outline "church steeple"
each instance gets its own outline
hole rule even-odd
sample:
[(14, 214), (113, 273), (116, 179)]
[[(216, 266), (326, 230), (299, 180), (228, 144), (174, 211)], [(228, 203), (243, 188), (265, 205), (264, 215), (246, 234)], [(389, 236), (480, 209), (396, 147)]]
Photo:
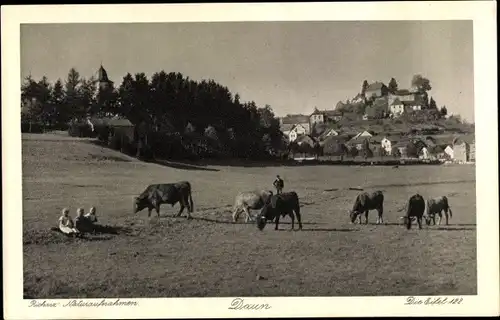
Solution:
[(98, 71), (98, 81), (101, 82), (109, 82), (109, 81), (106, 70), (103, 68), (102, 63)]
[(98, 77), (99, 87), (102, 89), (108, 88), (111, 84), (112, 83), (109, 79), (106, 71), (103, 67), (102, 64), (102, 62), (98, 71)]

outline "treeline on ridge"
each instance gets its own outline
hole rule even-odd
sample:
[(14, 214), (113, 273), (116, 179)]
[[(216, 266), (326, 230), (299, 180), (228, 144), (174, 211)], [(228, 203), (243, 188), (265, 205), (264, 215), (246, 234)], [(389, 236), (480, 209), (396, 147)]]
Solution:
[[(65, 130), (70, 126), (86, 126), (86, 117), (102, 117), (118, 115), (126, 118), (137, 127), (141, 125), (148, 128), (148, 154), (170, 156), (259, 158), (265, 158), (280, 152), (286, 147), (279, 126), (279, 121), (270, 106), (258, 107), (254, 101), (242, 102), (239, 95), (231, 93), (228, 88), (212, 80), (195, 81), (175, 72), (167, 73), (163, 71), (154, 73), (150, 79), (143, 73), (138, 73), (133, 76), (128, 72), (117, 89), (111, 81), (103, 84), (94, 77), (84, 79), (73, 67), (64, 82), (59, 79), (52, 85), (45, 76), (37, 82), (30, 76), (25, 79), (22, 85), (22, 123), (23, 131)], [(125, 149), (131, 153), (136, 152), (137, 146), (132, 143)]]

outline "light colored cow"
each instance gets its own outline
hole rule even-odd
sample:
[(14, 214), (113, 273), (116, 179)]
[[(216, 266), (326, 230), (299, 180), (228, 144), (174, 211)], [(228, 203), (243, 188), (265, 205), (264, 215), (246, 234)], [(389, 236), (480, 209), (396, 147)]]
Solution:
[[(452, 212), (450, 207), (446, 196), (440, 196), (442, 197), (432, 198), (427, 200), (427, 213), (425, 218), (428, 226), (432, 220), (435, 226), (436, 223), (435, 218), (436, 213), (439, 217), (438, 225), (442, 224), (441, 223), (442, 217), (442, 211), (444, 211), (446, 220), (446, 225), (448, 225), (448, 221), (452, 216)], [(449, 212), (449, 217), (447, 216)]]
[(235, 201), (232, 218), (233, 218), (233, 223), (237, 221), (242, 210), (246, 215), (245, 222), (248, 222), (250, 220), (254, 220), (249, 210), (258, 210), (262, 208), (264, 204), (268, 202), (270, 198), (273, 194), (273, 192), (268, 190), (262, 190), (258, 191), (252, 191), (242, 192), (237, 195)]

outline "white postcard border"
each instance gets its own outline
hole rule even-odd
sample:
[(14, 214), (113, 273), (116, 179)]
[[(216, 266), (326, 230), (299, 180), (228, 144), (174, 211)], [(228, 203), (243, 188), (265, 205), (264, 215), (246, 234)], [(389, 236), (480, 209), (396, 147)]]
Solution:
[[(461, 315), (499, 315), (499, 310), (498, 185), (497, 96), (496, 3), (491, 1), (440, 2), (316, 3), (146, 5), (118, 5), (2, 6), (2, 152), (3, 228), (4, 312), (6, 319), (119, 318), (141, 318), (276, 317), (400, 316)], [(44, 300), (48, 303), (60, 303), (59, 307), (30, 307), (30, 300), (23, 300), (22, 198), (20, 111), (20, 23), (152, 22), (209, 21), (258, 21), (337, 20), (473, 20), (474, 52), (474, 78), (476, 137), (476, 160), (478, 296), (461, 296), (461, 304), (427, 305), (405, 305), (406, 297), (242, 297), (246, 304), (267, 304), (271, 308), (233, 310), (229, 309), (234, 298), (176, 298), (120, 299), (121, 302), (136, 301), (138, 306), (102, 307), (62, 307), (72, 299)], [(117, 298), (108, 298), (106, 302), (113, 303)], [(80, 299), (86, 302), (103, 299)]]

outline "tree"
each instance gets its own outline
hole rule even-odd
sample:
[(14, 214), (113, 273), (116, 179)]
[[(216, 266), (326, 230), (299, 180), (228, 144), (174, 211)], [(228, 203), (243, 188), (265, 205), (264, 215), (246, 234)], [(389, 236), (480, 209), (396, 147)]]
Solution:
[(45, 76), (37, 82), (30, 76), (25, 78), (21, 88), (22, 110), (22, 121), (29, 122), (29, 131), (32, 132), (32, 123), (38, 123), (43, 126), (52, 124), (55, 113), (51, 103), (52, 87)]
[(205, 128), (205, 136), (208, 138), (215, 140), (217, 140), (217, 134), (216, 129), (212, 126), (207, 126), (209, 127)]
[(44, 75), (41, 80), (37, 84), (36, 88), (37, 88), (35, 97), (40, 105), (40, 120), (44, 128), (46, 124), (47, 125), (51, 126), (55, 113), (51, 106), (50, 102), (52, 91), (52, 87), (47, 79)]
[(50, 104), (52, 107), (54, 113), (53, 118), (54, 122), (59, 125), (64, 123), (65, 119), (69, 119), (69, 115), (65, 114), (66, 111), (64, 107), (65, 95), (63, 85), (61, 79), (58, 79), (55, 83), (53, 87), (51, 96), (50, 100)]
[(419, 91), (423, 92), (430, 91), (432, 88), (430, 82), (430, 80), (426, 78), (419, 74), (415, 75), (414, 75), (411, 82), (412, 87), (414, 87), (418, 88)]
[(64, 106), (65, 110), (64, 114), (69, 118), (63, 120), (67, 121), (72, 118), (84, 117), (86, 110), (82, 107), (81, 100), (81, 90), (80, 86), (81, 84), (80, 73), (74, 68), (70, 68), (65, 84), (65, 99)]
[(353, 146), (349, 149), (349, 153), (353, 159), (354, 158), (359, 154), (357, 153), (359, 153), (357, 148), (354, 146)]
[(437, 105), (434, 99), (433, 98), (432, 96), (429, 101), (429, 108), (432, 109), (437, 109)]
[(134, 99), (133, 84), (134, 80), (131, 74), (129, 72), (123, 79), (121, 84), (118, 90), (118, 113), (123, 116), (126, 116), (132, 123), (137, 124), (141, 122), (142, 118), (140, 113), (135, 107), (134, 103)]
[[(119, 114), (118, 105), (117, 107), (118, 97), (118, 93), (114, 86), (113, 82), (108, 82), (106, 86), (101, 86), (98, 88), (96, 98), (93, 104), (96, 110), (100, 115), (112, 114), (113, 115)], [(89, 89), (94, 92), (96, 91), (95, 82), (91, 82), (95, 85)]]
[(395, 93), (398, 89), (398, 85), (395, 79), (396, 78), (391, 78), (391, 79), (388, 85), (388, 91), (391, 93)]
[(418, 158), (418, 155), (419, 151), (417, 147), (414, 143), (410, 141), (407, 145), (407, 152), (406, 152), (408, 157), (411, 158)]
[[(96, 82), (92, 79), (81, 79), (77, 70), (72, 68), (69, 72), (64, 84), (59, 80), (52, 89), (47, 80), (42, 78), (40, 84), (29, 77), (22, 83), (23, 120), (40, 121), (46, 105), (50, 106), (47, 118), (59, 123), (66, 122), (72, 118), (83, 118), (87, 113), (96, 114), (110, 113), (125, 116), (136, 126), (137, 154), (141, 157), (143, 147), (151, 146), (155, 149), (166, 147), (174, 143), (191, 144), (193, 139), (176, 139), (185, 135), (189, 123), (193, 128), (192, 135), (200, 138), (205, 144), (211, 140), (204, 137), (204, 130), (209, 127), (221, 134), (213, 145), (218, 152), (246, 158), (260, 157), (268, 153), (275, 154), (287, 147), (280, 129), (279, 122), (270, 105), (260, 107), (253, 101), (241, 103), (239, 94), (232, 95), (228, 88), (212, 80), (193, 81), (179, 73), (161, 71), (153, 74), (150, 82), (144, 73), (125, 75), (117, 91), (112, 89), (112, 85), (101, 87), (95, 96)], [(190, 148), (187, 144), (184, 149), (198, 152), (196, 148)]]
[(446, 117), (447, 115), (447, 110), (446, 106), (443, 106), (440, 110), (440, 114), (442, 118)]
[(370, 148), (370, 144), (368, 139), (365, 139), (363, 142), (362, 149), (365, 160), (368, 158), (373, 156), (373, 153), (371, 149)]
[(95, 114), (98, 110), (98, 106), (96, 102), (95, 96), (97, 88), (96, 87), (96, 80), (92, 77), (88, 79), (83, 78), (81, 81), (81, 102), (83, 110), (88, 114)]
[(364, 80), (362, 86), (361, 94), (364, 95), (365, 95), (365, 93), (369, 85), (367, 80)]

